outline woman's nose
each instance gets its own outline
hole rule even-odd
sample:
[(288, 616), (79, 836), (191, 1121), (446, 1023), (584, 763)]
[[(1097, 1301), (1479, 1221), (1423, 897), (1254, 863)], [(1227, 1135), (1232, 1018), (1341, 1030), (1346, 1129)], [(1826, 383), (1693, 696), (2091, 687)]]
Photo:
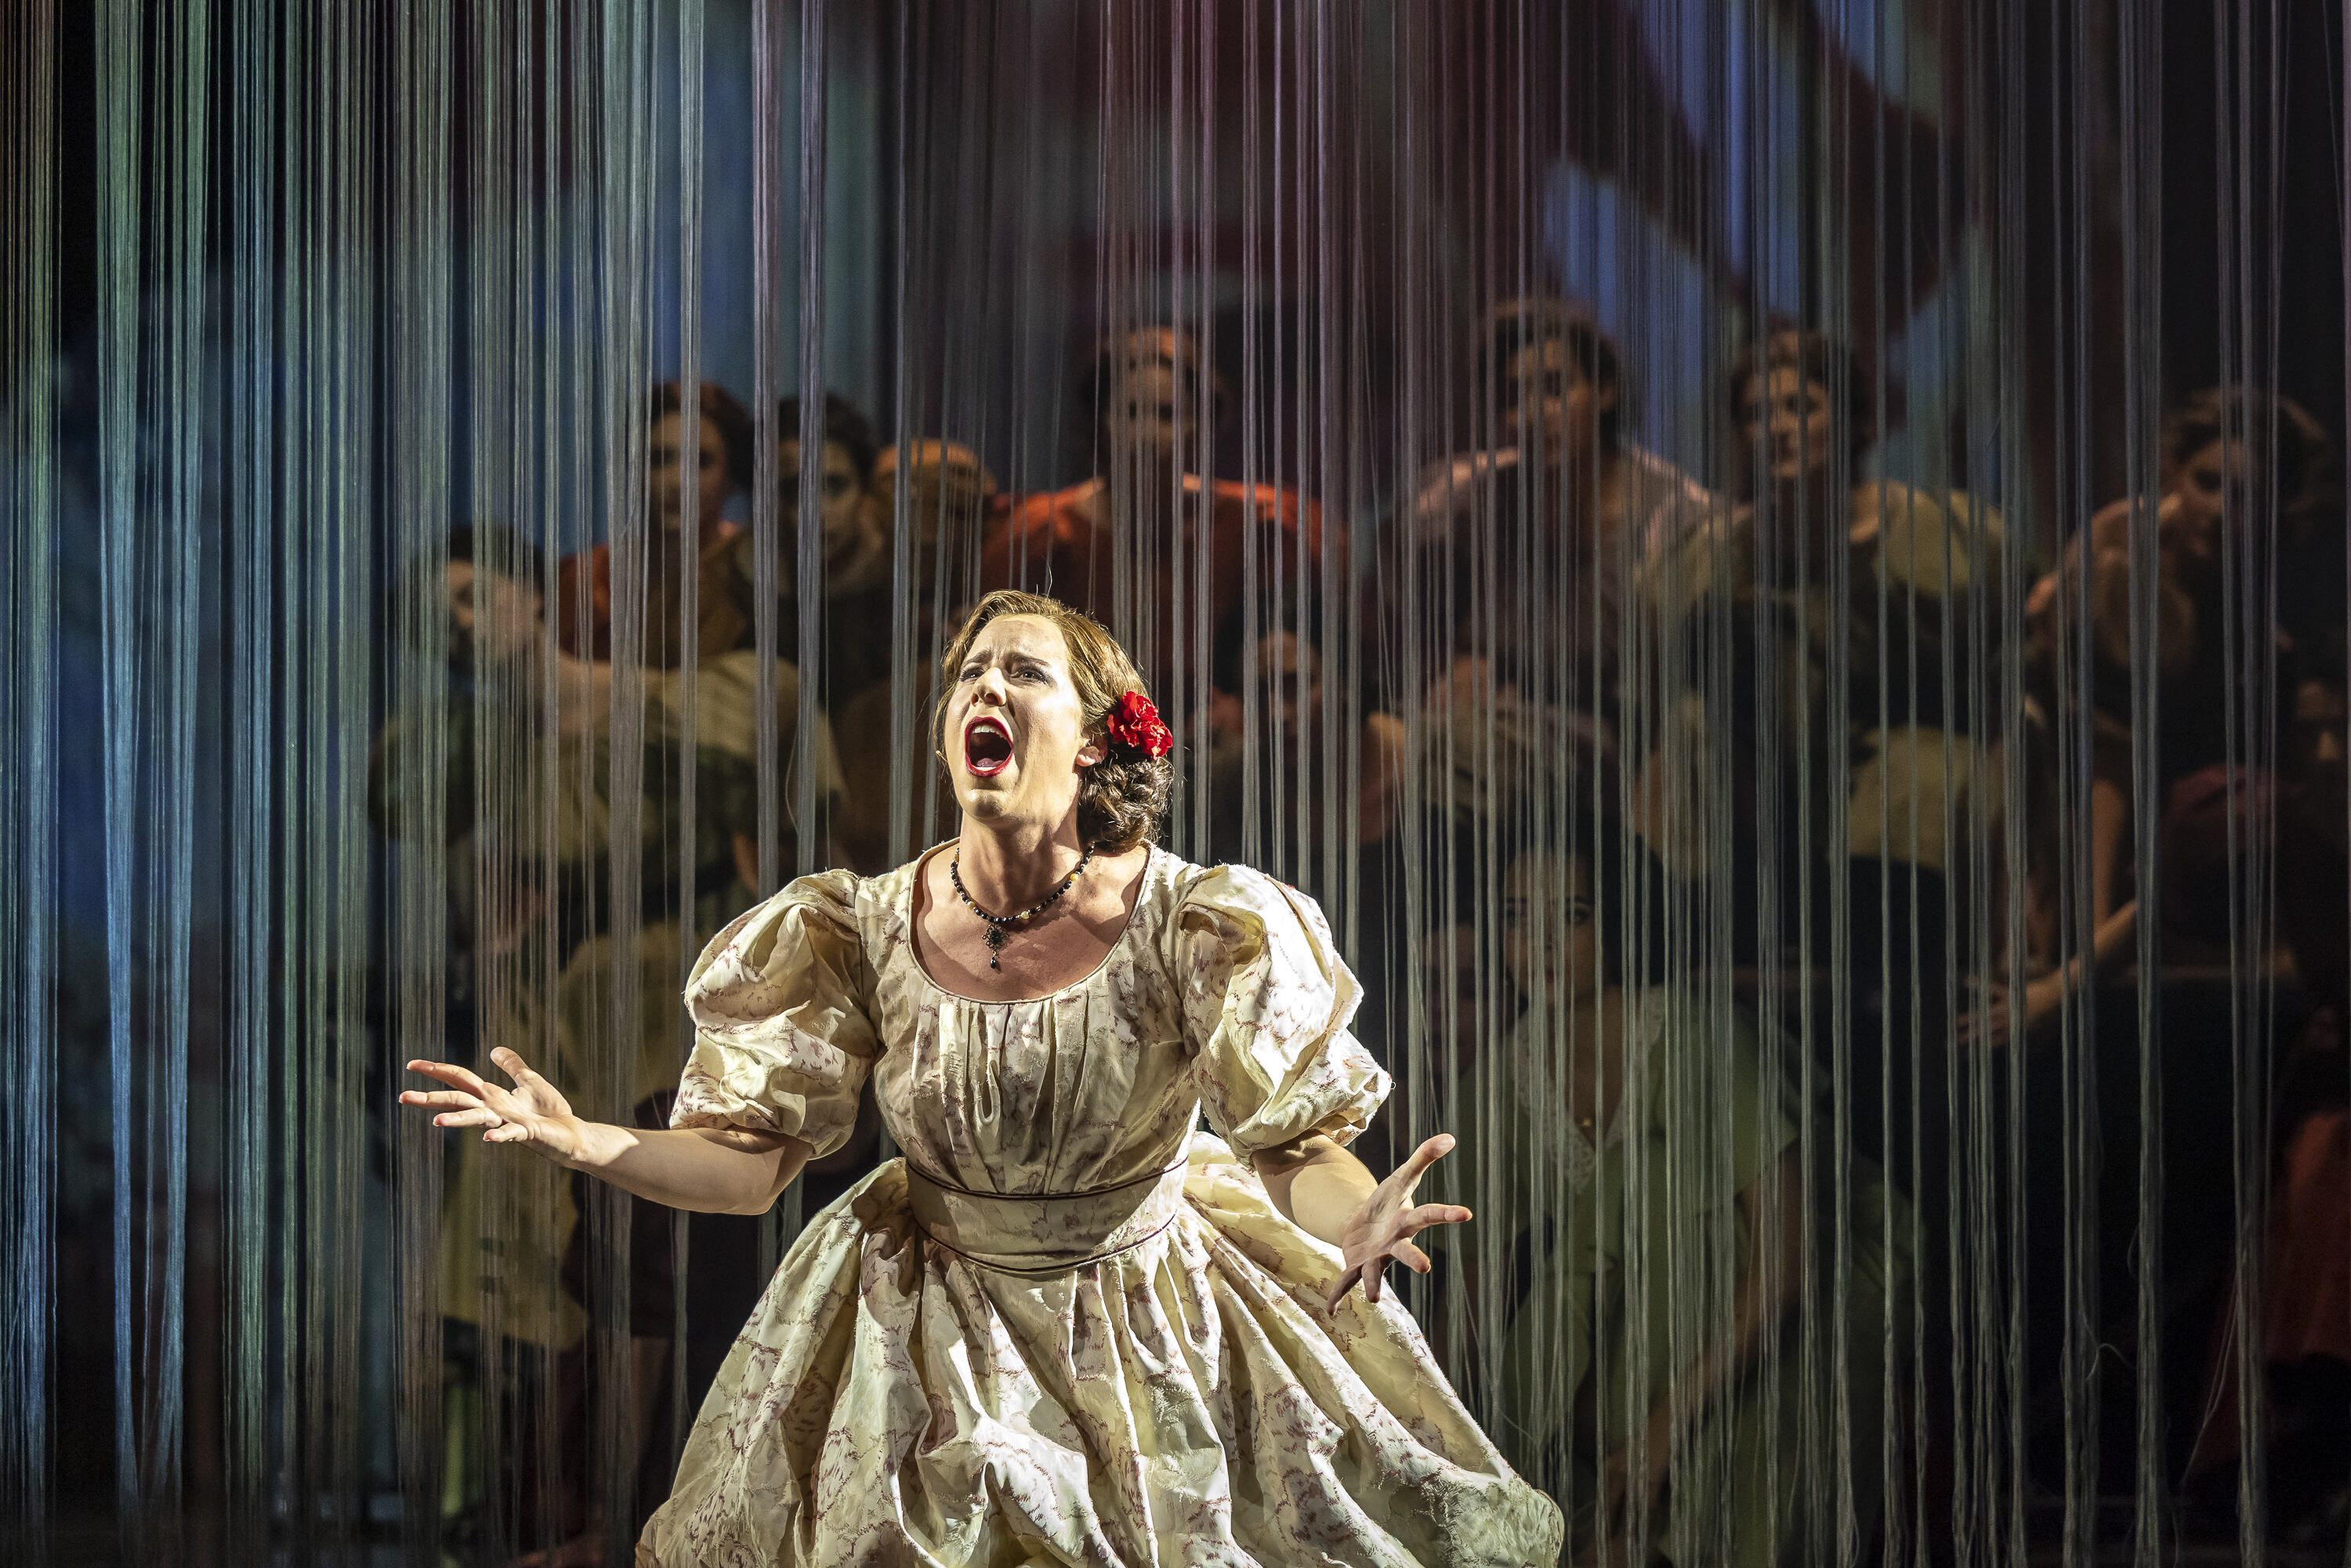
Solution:
[(1007, 699), (1007, 688), (1001, 672), (992, 669), (982, 672), (976, 688), (976, 698), (1000, 705)]

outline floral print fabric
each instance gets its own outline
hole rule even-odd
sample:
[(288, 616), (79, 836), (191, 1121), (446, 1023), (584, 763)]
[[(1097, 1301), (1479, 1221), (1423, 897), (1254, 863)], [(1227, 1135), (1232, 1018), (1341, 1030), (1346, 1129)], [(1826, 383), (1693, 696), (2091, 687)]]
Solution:
[[(1312, 901), (1243, 868), (1200, 869), (1154, 851), (1129, 927), (1092, 977), (1049, 997), (1006, 1004), (957, 998), (929, 981), (910, 944), (914, 866), (870, 881), (838, 873), (801, 880), (720, 934), (688, 982), (698, 1041), (677, 1103), (676, 1124), (758, 1126), (837, 1146), (870, 1072), (890, 1131), (905, 1152), (811, 1220), (779, 1268), (703, 1407), (670, 1500), (650, 1523), (636, 1553), (640, 1567), (905, 1564), (933, 1568), (1302, 1564), (1552, 1564), (1561, 1535), (1556, 1509), (1511, 1472), (1458, 1402), (1407, 1313), (1352, 1291), (1335, 1314), (1322, 1308), (1339, 1255), (1277, 1212), (1244, 1156), (1311, 1132), (1352, 1139), (1385, 1096), (1386, 1078), (1347, 1031), (1358, 993)], [(1136, 1241), (1074, 1268), (1024, 1273), (986, 1264), (1093, 1239), (1038, 1233), (1038, 1216), (1067, 1195), (1132, 1188), (1122, 1216), (1165, 1189), (1173, 1218)], [(954, 1195), (955, 1250), (915, 1222), (909, 1163)]]

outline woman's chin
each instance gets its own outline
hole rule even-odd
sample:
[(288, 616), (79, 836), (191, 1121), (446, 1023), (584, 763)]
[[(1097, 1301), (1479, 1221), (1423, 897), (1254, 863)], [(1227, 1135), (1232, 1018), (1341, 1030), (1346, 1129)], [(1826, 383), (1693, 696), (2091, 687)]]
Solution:
[(1008, 790), (999, 787), (995, 778), (967, 777), (958, 782), (956, 792), (958, 805), (967, 816), (980, 821), (1000, 821), (1013, 814), (1013, 800)]

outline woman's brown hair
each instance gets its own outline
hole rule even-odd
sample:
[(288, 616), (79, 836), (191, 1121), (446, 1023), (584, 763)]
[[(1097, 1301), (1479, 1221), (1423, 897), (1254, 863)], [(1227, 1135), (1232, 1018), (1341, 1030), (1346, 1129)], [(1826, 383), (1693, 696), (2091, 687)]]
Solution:
[(1069, 674), (1081, 705), (1089, 737), (1107, 744), (1107, 756), (1081, 773), (1078, 801), (1079, 831), (1085, 844), (1101, 853), (1118, 854), (1155, 838), (1165, 810), (1175, 771), (1172, 755), (1156, 758), (1108, 739), (1103, 722), (1125, 693), (1149, 694), (1128, 655), (1109, 632), (1089, 615), (1053, 599), (1009, 590), (989, 593), (976, 608), (945, 653), (934, 716), (934, 746), (944, 757), (944, 728), (948, 700), (972, 644), (989, 622), (1003, 616), (1031, 616), (1050, 622), (1061, 631), (1069, 652)]

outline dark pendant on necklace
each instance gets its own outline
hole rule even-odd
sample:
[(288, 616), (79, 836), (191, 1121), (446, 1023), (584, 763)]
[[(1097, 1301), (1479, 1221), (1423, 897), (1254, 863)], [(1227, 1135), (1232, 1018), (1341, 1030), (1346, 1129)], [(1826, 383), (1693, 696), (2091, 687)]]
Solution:
[(1000, 955), (1009, 939), (1011, 926), (1022, 925), (1051, 905), (1067, 892), (1090, 863), (1093, 850), (1089, 846), (1077, 865), (1047, 895), (1029, 907), (1014, 915), (998, 915), (982, 908), (973, 900), (962, 882), (959, 870), (959, 855), (950, 860), (950, 881), (957, 898), (987, 926), (984, 939), (990, 952), (989, 968), (1000, 972)]

